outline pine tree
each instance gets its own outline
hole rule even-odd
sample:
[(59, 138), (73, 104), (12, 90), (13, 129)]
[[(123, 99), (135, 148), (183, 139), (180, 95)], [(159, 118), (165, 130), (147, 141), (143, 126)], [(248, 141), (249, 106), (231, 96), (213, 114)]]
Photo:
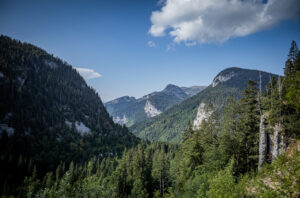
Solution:
[(223, 165), (227, 164), (232, 157), (232, 156), (236, 156), (238, 155), (238, 151), (241, 145), (238, 139), (237, 126), (238, 128), (239, 116), (238, 114), (239, 110), (239, 106), (237, 102), (234, 98), (235, 97), (231, 96), (228, 101), (227, 106), (226, 104), (225, 111), (223, 125), (218, 139), (219, 145), (219, 152), (221, 153), (220, 157), (221, 156), (220, 160), (221, 160)]
[(243, 97), (240, 101), (240, 105), (241, 109), (240, 114), (240, 120), (238, 128), (239, 133), (238, 138), (242, 145), (239, 151), (240, 152), (238, 161), (239, 167), (241, 173), (247, 172), (251, 170), (255, 170), (257, 166), (258, 158), (258, 146), (259, 138), (258, 140), (259, 124), (259, 119), (260, 115), (258, 105), (258, 93), (255, 81), (249, 81), (248, 86), (243, 92)]
[(300, 96), (300, 53), (298, 49), (295, 41), (293, 41), (291, 45), (290, 51), (288, 57), (287, 63), (285, 67), (285, 76), (283, 86), (283, 108), (284, 106), (283, 113), (283, 122), (285, 135), (288, 137), (300, 137), (300, 115), (299, 117), (300, 111), (300, 104), (299, 100)]
[(297, 43), (293, 40), (291, 44), (291, 45), (288, 56), (288, 60), (291, 60), (289, 61), (293, 62), (295, 61), (297, 56), (298, 56), (299, 50), (297, 46)]
[(193, 132), (192, 124), (191, 123), (189, 119), (187, 126), (187, 129), (184, 131), (182, 141), (183, 139), (183, 143), (185, 141), (192, 136)]
[(159, 188), (160, 196), (163, 196), (166, 190), (166, 188), (168, 180), (168, 174), (169, 164), (167, 160), (166, 154), (165, 154), (164, 150), (160, 150), (160, 152), (156, 152), (154, 155), (153, 160), (152, 175), (155, 181), (157, 181), (159, 185)]

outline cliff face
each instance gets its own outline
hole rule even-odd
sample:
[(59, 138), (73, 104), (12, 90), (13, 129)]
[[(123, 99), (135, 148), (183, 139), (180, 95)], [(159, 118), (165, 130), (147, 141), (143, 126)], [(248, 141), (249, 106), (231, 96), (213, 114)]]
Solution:
[[(260, 172), (254, 179), (247, 180), (247, 184), (245, 189), (246, 197), (299, 197), (300, 193), (299, 186), (300, 179), (299, 175), (300, 153), (300, 141), (298, 140), (296, 141), (294, 140), (290, 142), (289, 146), (284, 148), (285, 152), (282, 150), (277, 153), (284, 152), (279, 156), (270, 164), (261, 168)], [(280, 147), (280, 139), (279, 141), (279, 149)]]
[(270, 163), (276, 160), (277, 157), (286, 151), (289, 140), (289, 139), (284, 136), (281, 123), (277, 123), (273, 126), (269, 126), (266, 122), (266, 117), (265, 115), (261, 115), (260, 121), (259, 140), (259, 162), (258, 169), (260, 170), (263, 164), (263, 163), (267, 162)]
[(274, 127), (272, 127), (268, 135), (268, 147), (269, 161), (273, 162), (277, 157), (286, 151), (288, 142), (288, 139), (284, 137), (281, 124), (280, 123), (276, 123)]

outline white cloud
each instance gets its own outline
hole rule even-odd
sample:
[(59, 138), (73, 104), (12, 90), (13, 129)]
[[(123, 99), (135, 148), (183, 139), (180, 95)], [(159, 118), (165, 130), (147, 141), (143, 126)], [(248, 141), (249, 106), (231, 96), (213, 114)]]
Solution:
[(156, 47), (156, 43), (152, 41), (148, 41), (148, 43), (147, 43), (149, 47)]
[(300, 4), (300, 0), (215, 0), (167, 0), (161, 10), (152, 12), (151, 19), (152, 25), (149, 31), (150, 34), (156, 37), (163, 36), (167, 33), (174, 38), (174, 43), (186, 42), (188, 46), (194, 42), (203, 43), (222, 43), (233, 37), (241, 37), (273, 27), (283, 20), (299, 17)]
[(85, 80), (89, 80), (95, 78), (101, 77), (102, 75), (97, 72), (96, 73), (93, 69), (83, 68), (75, 68), (79, 73)]

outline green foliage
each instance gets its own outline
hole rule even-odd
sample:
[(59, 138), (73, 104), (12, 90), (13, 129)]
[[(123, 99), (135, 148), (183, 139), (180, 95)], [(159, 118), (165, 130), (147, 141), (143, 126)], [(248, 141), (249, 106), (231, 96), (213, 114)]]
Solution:
[[(256, 173), (258, 150), (258, 142), (260, 107), (267, 116), (268, 130), (271, 130), (274, 124), (280, 122), (283, 126), (285, 138), (298, 137), (299, 112), (298, 101), (292, 101), (290, 97), (295, 93), (298, 98), (298, 93), (295, 89), (299, 81), (297, 73), (299, 55), (294, 56), (296, 47), (292, 47), (289, 65), (289, 71), (284, 78), (273, 78), (259, 104), (257, 86), (254, 81), (249, 81), (248, 86), (244, 84), (245, 79), (237, 79), (206, 90), (179, 105), (166, 111), (167, 112), (147, 123), (152, 123), (155, 130), (165, 128), (165, 133), (159, 134), (160, 130), (154, 133), (144, 135), (148, 138), (174, 140), (183, 134), (182, 143), (142, 142), (135, 146), (128, 147), (135, 144), (137, 140), (130, 135), (125, 127), (114, 125), (108, 117), (96, 116), (93, 109), (79, 107), (88, 115), (94, 115), (99, 121), (91, 120), (89, 127), (93, 128), (92, 135), (79, 136), (76, 132), (74, 127), (68, 129), (61, 123), (56, 129), (63, 127), (65, 133), (59, 133), (62, 143), (56, 142), (51, 137), (53, 131), (47, 128), (47, 124), (43, 125), (44, 120), (49, 121), (47, 116), (38, 120), (37, 128), (32, 128), (33, 133), (29, 139), (26, 135), (18, 137), (24, 124), (33, 124), (25, 119), (21, 120), (19, 125), (8, 125), (16, 128), (15, 134), (9, 136), (7, 131), (2, 133), (0, 163), (5, 165), (3, 170), (9, 170), (7, 174), (1, 170), (2, 191), (9, 195), (13, 194), (19, 197), (50, 197), (54, 198), (83, 197), (135, 198), (172, 197), (195, 198), (202, 197), (206, 198), (225, 197), (295, 197), (300, 193), (299, 178), (300, 163), (299, 140), (294, 140), (294, 146), (290, 144), (290, 149), (271, 164), (265, 164), (260, 172)], [(203, 121), (199, 129), (194, 130), (188, 120), (192, 120), (191, 112), (195, 113), (199, 104), (204, 98), (212, 115)], [(94, 100), (98, 103), (95, 107), (103, 107), (101, 102), (89, 88), (86, 94), (82, 89), (87, 99), (80, 99), (81, 91), (74, 90), (81, 101)], [(101, 150), (116, 153), (123, 151), (122, 155), (99, 155)], [(81, 115), (73, 112), (68, 119), (78, 120)], [(23, 184), (11, 184), (15, 181), (8, 178), (24, 179)], [(24, 112), (15, 109), (13, 113), (21, 118)], [(75, 83), (59, 78), (62, 84)], [(60, 145), (54, 150), (48, 148), (55, 143)], [(39, 115), (47, 115), (28, 105)], [(47, 101), (37, 100), (38, 104), (44, 104), (47, 108)], [(166, 125), (160, 123), (162, 118), (170, 122)], [(11, 152), (12, 144), (16, 145), (16, 153)], [(32, 140), (33, 146), (26, 144), (25, 140)], [(53, 75), (52, 67), (48, 72), (49, 78)], [(37, 92), (41, 96), (39, 86), (34, 86)], [(239, 88), (231, 88), (237, 83), (241, 83)], [(11, 92), (5, 96), (15, 99)], [(58, 124), (53, 117), (52, 125)], [(25, 153), (21, 152), (20, 148), (26, 148)], [(49, 109), (49, 113), (53, 112), (59, 116), (54, 110)], [(69, 74), (78, 79), (78, 75)], [(31, 155), (25, 154), (29, 149)], [(20, 173), (24, 173), (19, 177), (15, 176)], [(246, 87), (242, 92), (240, 87)], [(61, 160), (61, 162), (52, 161), (50, 160)], [(173, 128), (175, 132), (169, 133)], [(41, 53), (38, 49), (35, 53)], [(16, 55), (13, 53), (7, 57)], [(5, 75), (10, 74), (6, 70)], [(241, 76), (245, 78), (242, 71)], [(47, 168), (43, 169), (44, 164)]]
[(148, 197), (147, 191), (146, 191), (145, 187), (142, 182), (141, 179), (138, 179), (134, 181), (132, 190), (131, 191), (131, 197), (134, 198), (144, 198)]
[(278, 157), (276, 161), (271, 164), (263, 166), (262, 170), (258, 175), (251, 178), (246, 185), (246, 189), (248, 189), (247, 194), (248, 196), (259, 197), (297, 197), (300, 192), (300, 179), (299, 175), (300, 167), (300, 152), (298, 148), (300, 144), (300, 142), (298, 141), (291, 145), (289, 150), (285, 154)]
[(258, 91), (256, 87), (256, 83), (252, 81), (249, 81), (249, 85), (243, 92), (243, 97), (240, 101), (240, 107), (238, 129), (237, 129), (239, 141), (241, 142), (239, 149), (239, 154), (237, 158), (239, 165), (239, 172), (247, 172), (256, 169), (258, 161), (258, 147), (259, 139), (258, 135), (260, 118), (259, 120), (260, 115), (258, 105)]
[(294, 40), (291, 45), (290, 51), (288, 57), (285, 68), (285, 78), (283, 84), (282, 92), (283, 106), (283, 123), (285, 127), (285, 134), (292, 137), (300, 138), (300, 95), (300, 53), (298, 49), (297, 45)]
[(235, 179), (233, 175), (233, 168), (234, 162), (232, 159), (226, 168), (224, 170), (220, 170), (214, 177), (209, 180), (209, 189), (207, 192), (207, 197), (212, 198), (235, 198), (243, 197), (243, 189), (239, 189), (239, 186), (235, 183)]

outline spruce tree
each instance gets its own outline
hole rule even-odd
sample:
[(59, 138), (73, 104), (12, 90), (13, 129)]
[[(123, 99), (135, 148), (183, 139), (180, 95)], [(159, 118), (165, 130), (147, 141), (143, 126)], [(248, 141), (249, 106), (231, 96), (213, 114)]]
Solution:
[(224, 165), (228, 163), (232, 156), (237, 156), (238, 154), (239, 147), (241, 146), (238, 137), (237, 129), (239, 120), (239, 116), (238, 114), (239, 110), (239, 106), (237, 102), (234, 98), (235, 97), (231, 96), (228, 101), (228, 103), (225, 108), (225, 112), (224, 116), (223, 125), (218, 139), (219, 145), (219, 151), (221, 154), (221, 159), (220, 159)]
[(243, 92), (243, 97), (240, 101), (240, 105), (241, 109), (240, 114), (240, 120), (238, 128), (239, 133), (238, 136), (239, 140), (241, 143), (241, 147), (239, 151), (239, 160), (238, 158), (239, 168), (241, 173), (256, 169), (258, 160), (258, 146), (259, 138), (258, 140), (259, 124), (259, 120), (260, 114), (258, 106), (258, 92), (256, 83), (253, 81), (249, 81), (248, 86)]
[(297, 45), (295, 41), (293, 41), (288, 56), (287, 64), (285, 66), (285, 76), (283, 84), (283, 120), (284, 130), (285, 136), (290, 137), (300, 137), (300, 104), (299, 100), (300, 96), (300, 54)]
[(298, 56), (299, 50), (296, 42), (293, 40), (291, 44), (291, 45), (288, 56), (288, 61), (289, 59), (292, 63), (293, 62), (295, 61), (297, 56)]
[(183, 143), (185, 141), (192, 136), (193, 132), (192, 124), (191, 123), (189, 119), (187, 126), (187, 129), (184, 131), (182, 141), (183, 139)]

